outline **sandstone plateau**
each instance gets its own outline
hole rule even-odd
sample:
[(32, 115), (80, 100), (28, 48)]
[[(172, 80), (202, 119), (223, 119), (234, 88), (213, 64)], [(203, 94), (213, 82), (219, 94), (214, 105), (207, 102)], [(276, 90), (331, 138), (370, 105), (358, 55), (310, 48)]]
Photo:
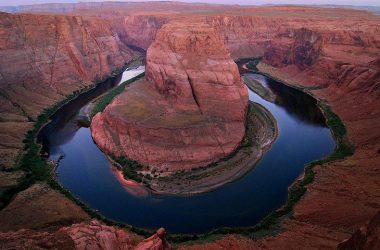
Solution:
[(96, 115), (93, 119), (91, 127), (92, 135), (98, 146), (110, 155), (119, 156), (125, 156), (161, 171), (170, 171), (188, 169), (207, 165), (231, 153), (238, 147), (245, 133), (245, 123), (248, 100), (246, 87), (241, 80), (237, 66), (232, 59), (214, 29), (208, 25), (200, 23), (173, 23), (165, 24), (158, 32), (156, 38), (147, 51), (146, 79), (136, 83), (129, 87), (108, 106), (103, 113)]
[[(228, 235), (209, 243), (198, 243), (191, 246), (181, 244), (180, 248), (206, 249), (336, 249), (338, 244), (347, 239), (360, 239), (360, 246), (366, 246), (366, 237), (375, 235), (373, 230), (358, 232), (380, 209), (380, 191), (378, 178), (380, 171), (380, 69), (380, 17), (369, 12), (346, 9), (330, 9), (311, 7), (255, 7), (172, 4), (165, 3), (128, 4), (104, 3), (100, 6), (88, 4), (23, 7), (22, 12), (39, 12), (32, 14), (0, 14), (0, 113), (1, 169), (10, 169), (22, 151), (24, 133), (31, 128), (35, 117), (43, 108), (63, 99), (66, 94), (90, 84), (96, 78), (109, 74), (112, 68), (119, 67), (130, 59), (130, 48), (137, 47), (147, 49), (152, 43), (161, 27), (169, 22), (198, 23), (214, 28), (217, 35), (234, 59), (254, 56), (263, 57), (263, 63), (259, 65), (260, 70), (277, 78), (292, 86), (301, 87), (319, 99), (329, 104), (335, 113), (341, 117), (347, 128), (349, 141), (355, 146), (355, 154), (341, 161), (314, 167), (315, 181), (307, 187), (307, 192), (295, 207), (292, 215), (283, 219), (280, 231), (274, 235), (255, 240), (242, 236)], [(34, 202), (24, 203), (25, 210), (16, 210), (21, 199), (16, 197), (6, 208), (0, 211), (1, 222), (14, 227), (0, 228), (4, 233), (1, 242), (13, 235), (13, 244), (21, 245), (20, 239), (27, 238), (26, 233), (13, 232), (23, 226), (27, 230), (35, 230), (32, 225), (12, 225), (13, 218), (2, 216), (17, 211), (27, 219), (27, 208)], [(14, 186), (21, 173), (8, 171), (1, 174), (2, 187)], [(48, 218), (47, 222), (57, 219), (64, 227), (70, 227), (73, 221), (65, 221), (59, 214), (51, 217), (50, 213), (40, 209), (42, 221)], [(153, 83), (146, 81), (135, 85), (144, 86), (147, 92), (162, 97)], [(69, 201), (62, 195), (49, 205), (57, 207)], [(51, 192), (40, 192), (39, 205), (50, 198)], [(34, 185), (24, 192), (37, 191)], [(58, 58), (61, 62), (57, 68), (53, 66)], [(86, 216), (80, 215), (78, 220), (89, 220)], [(37, 225), (46, 228), (50, 225), (41, 223)], [(127, 95), (128, 89), (119, 99)], [(189, 107), (196, 109), (195, 103)], [(351, 245), (342, 243), (340, 247)], [(65, 38), (57, 40), (57, 36)]]

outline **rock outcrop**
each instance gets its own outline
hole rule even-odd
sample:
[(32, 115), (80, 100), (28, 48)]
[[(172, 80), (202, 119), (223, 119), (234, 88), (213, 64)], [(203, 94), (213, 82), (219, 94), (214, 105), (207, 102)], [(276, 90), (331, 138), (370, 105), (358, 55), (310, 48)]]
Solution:
[(342, 242), (338, 245), (337, 250), (371, 250), (380, 249), (380, 212), (378, 212), (370, 221), (369, 223), (359, 229), (348, 239)]
[(159, 228), (155, 234), (139, 243), (135, 248), (135, 250), (158, 249), (156, 250), (159, 250), (172, 249), (170, 244), (166, 241), (165, 236), (165, 229), (163, 228)]
[(112, 155), (124, 156), (159, 169), (163, 171), (172, 171), (204, 166), (226, 156), (235, 150), (241, 141), (245, 133), (245, 120), (248, 102), (247, 91), (240, 78), (237, 66), (230, 57), (228, 52), (212, 27), (201, 23), (193, 24), (175, 22), (167, 24), (159, 31), (154, 42), (149, 48), (147, 54), (147, 63), (146, 80), (129, 87), (108, 106), (103, 113), (94, 117), (91, 128), (93, 137), (100, 148)]
[(68, 227), (63, 227), (56, 231), (52, 232), (27, 229), (23, 229), (16, 231), (4, 233), (0, 233), (0, 241), (2, 249), (75, 249), (80, 250), (91, 249), (95, 250), (131, 249), (142, 250), (148, 249), (167, 250), (171, 249), (170, 244), (164, 238), (165, 231), (162, 227), (153, 235), (145, 240), (140, 236), (126, 230), (117, 227), (107, 226), (96, 220), (91, 220), (93, 221), (78, 224), (74, 224)]

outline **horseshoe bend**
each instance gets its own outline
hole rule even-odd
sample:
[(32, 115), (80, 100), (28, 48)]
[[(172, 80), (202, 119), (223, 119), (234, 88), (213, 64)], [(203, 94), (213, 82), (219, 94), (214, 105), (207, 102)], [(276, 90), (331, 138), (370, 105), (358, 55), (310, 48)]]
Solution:
[(379, 6), (255, 6), (230, 5), (171, 2), (110, 2), (61, 4), (55, 3), (0, 7), (0, 199), (0, 246), (5, 249), (300, 249), (379, 249), (379, 230), (380, 95), (380, 27)]
[(204, 166), (218, 159), (226, 156), (236, 149), (243, 138), (245, 130), (245, 119), (248, 102), (247, 90), (240, 78), (238, 69), (228, 52), (212, 27), (204, 24), (169, 23), (164, 25), (158, 32), (154, 41), (147, 51), (146, 78), (140, 82), (129, 87), (110, 104), (103, 113), (94, 117), (92, 124), (92, 134), (98, 145), (107, 152), (117, 156), (125, 155), (136, 161), (156, 167), (158, 171), (172, 171), (186, 169), (196, 166)]

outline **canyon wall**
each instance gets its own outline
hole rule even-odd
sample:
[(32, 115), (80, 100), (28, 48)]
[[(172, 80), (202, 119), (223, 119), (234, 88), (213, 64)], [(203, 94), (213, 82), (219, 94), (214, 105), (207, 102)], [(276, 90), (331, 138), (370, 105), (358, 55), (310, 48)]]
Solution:
[(117, 33), (112, 31), (110, 23), (106, 21), (90, 17), (54, 15), (12, 14), (0, 13), (0, 137), (0, 168), (8, 168), (12, 166), (15, 159), (23, 146), (22, 141), (25, 134), (31, 127), (37, 116), (44, 108), (64, 99), (66, 95), (90, 85), (95, 81), (99, 80), (108, 75), (114, 70), (122, 67), (134, 57), (135, 52), (128, 48), (120, 39)]
[(158, 30), (166, 23), (170, 20), (170, 17), (164, 16), (138, 15), (132, 15), (128, 16), (125, 16), (114, 18), (109, 19), (113, 29), (119, 36), (121, 41), (129, 46), (142, 49), (147, 50), (149, 46), (153, 41)]
[(245, 86), (240, 79), (239, 71), (214, 29), (207, 25), (200, 23), (192, 23), (172, 22), (163, 26), (158, 32), (156, 38), (147, 51), (146, 80), (129, 87), (108, 106), (104, 112), (95, 116), (91, 126), (92, 135), (98, 146), (109, 154), (117, 156), (124, 156), (150, 166), (155, 169), (167, 172), (205, 166), (231, 153), (238, 147), (245, 133), (245, 119), (248, 101), (247, 91)]

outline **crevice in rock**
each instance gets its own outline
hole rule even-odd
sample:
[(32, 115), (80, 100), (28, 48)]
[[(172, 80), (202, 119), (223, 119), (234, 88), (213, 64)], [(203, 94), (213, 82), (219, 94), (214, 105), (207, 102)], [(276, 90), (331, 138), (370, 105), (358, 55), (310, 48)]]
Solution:
[(198, 100), (196, 95), (195, 92), (193, 85), (192, 80), (188, 74), (187, 73), (188, 80), (192, 94), (192, 96), (201, 114), (203, 114), (203, 113)]
[[(58, 51), (58, 49), (60, 41), (61, 36), (60, 35), (58, 30), (59, 22), (56, 18), (56, 25), (55, 23), (56, 28), (56, 32), (55, 37), (56, 44), (54, 50), (54, 54), (50, 64), (50, 72), (51, 70), (50, 81), (49, 86), (54, 89), (53, 85), (53, 81), (55, 66), (56, 58)], [(57, 92), (59, 91), (57, 90), (56, 90)]]
[(5, 99), (9, 101), (13, 106), (21, 111), (23, 115), (24, 116), (28, 118), (28, 121), (34, 121), (34, 119), (30, 116), (28, 114), (19, 104), (11, 100), (12, 99), (8, 97), (6, 93), (3, 93), (1, 90), (0, 92), (0, 96), (1, 96)]

